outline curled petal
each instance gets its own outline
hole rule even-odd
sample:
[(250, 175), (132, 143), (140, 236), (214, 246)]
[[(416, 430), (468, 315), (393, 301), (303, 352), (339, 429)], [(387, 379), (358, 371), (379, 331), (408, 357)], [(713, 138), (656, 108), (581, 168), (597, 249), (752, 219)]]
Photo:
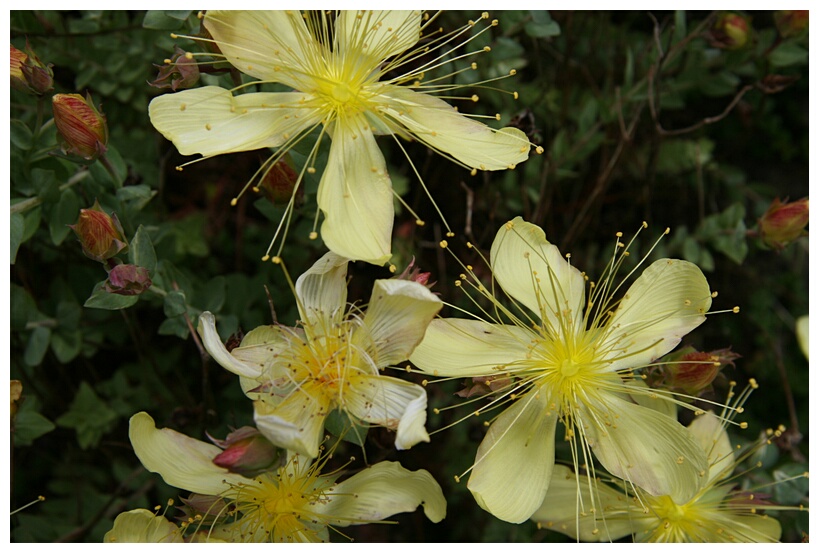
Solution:
[(350, 392), (345, 394), (342, 399), (348, 411), (354, 416), (366, 422), (373, 423), (397, 431), (395, 445), (398, 450), (407, 449), (420, 442), (430, 442), (429, 436), (425, 429), (427, 400), (426, 392), (421, 386), (391, 377), (362, 375), (354, 380)]
[(391, 239), (394, 211), (391, 181), (386, 169), (384, 158), (366, 121), (362, 116), (337, 121), (334, 128), (328, 162), (319, 186), (317, 202), (325, 217), (321, 231), (322, 237), (328, 248), (339, 255), (355, 260), (361, 260), (381, 266), (391, 257)]
[(200, 154), (207, 156), (280, 146), (288, 139), (318, 124), (321, 118), (309, 105), (310, 96), (302, 93), (252, 93), (233, 96), (230, 91), (216, 86), (206, 86), (156, 97), (149, 105), (149, 116), (154, 127), (176, 146), (182, 155)]
[(451, 156), (471, 168), (483, 170), (501, 170), (511, 168), (529, 158), (530, 142), (521, 130), (510, 127), (497, 130), (462, 115), (452, 106), (442, 100), (428, 94), (416, 92), (406, 87), (391, 85), (384, 85), (379, 96), (374, 97), (373, 101), (382, 105), (376, 108), (382, 119), (389, 122), (386, 127), (404, 127), (420, 141), (437, 151)]
[(332, 252), (328, 252), (317, 261), (304, 273), (296, 281), (295, 290), (300, 315), (308, 332), (312, 334), (325, 334), (329, 331), (329, 327), (342, 319), (346, 305), (347, 289), (347, 283), (346, 279), (348, 260)]
[(413, 350), (421, 341), (429, 324), (442, 306), (441, 300), (420, 283), (410, 281), (381, 279), (376, 281), (362, 326), (357, 330), (354, 339), (366, 347), (377, 367), (385, 367), (408, 359)]
[(426, 373), (438, 376), (453, 376), (472, 377), (502, 374), (505, 366), (512, 360), (525, 360), (533, 336), (528, 330), (510, 325), (491, 324), (480, 321), (454, 318), (432, 320), (422, 341), (415, 349), (410, 357), (410, 361)]
[(213, 314), (207, 311), (200, 315), (197, 329), (199, 334), (202, 339), (204, 347), (215, 361), (224, 368), (233, 373), (244, 377), (255, 378), (261, 375), (263, 368), (257, 363), (249, 364), (235, 357), (228, 352), (217, 331), (215, 325), (215, 318)]
[(550, 406), (550, 400), (543, 390), (534, 390), (521, 398), (503, 412), (491, 425), (478, 450), (474, 467), (467, 486), (480, 506), (502, 520), (514, 523), (525, 522), (542, 505), (548, 489), (554, 463), (554, 443), (558, 411)]
[(135, 509), (120, 514), (116, 517), (112, 529), (106, 533), (103, 539), (104, 543), (183, 543), (182, 530), (175, 524), (165, 518), (145, 509)]
[(330, 524), (337, 526), (346, 526), (383, 520), (397, 513), (414, 511), (419, 505), (423, 505), (425, 514), (432, 522), (440, 522), (446, 515), (446, 502), (439, 485), (426, 470), (412, 471), (405, 469), (398, 463), (384, 461), (362, 471), (333, 487), (329, 501), (318, 503), (315, 508), (320, 515), (329, 519)]
[(287, 398), (276, 404), (259, 401), (254, 401), (254, 418), (258, 430), (275, 445), (312, 458), (318, 457), (325, 419), (330, 410), (330, 402), (314, 385), (306, 384), (293, 391)]
[(185, 490), (207, 495), (222, 495), (228, 491), (231, 485), (252, 485), (252, 481), (213, 464), (212, 459), (222, 451), (218, 447), (189, 437), (170, 429), (157, 429), (153, 420), (146, 412), (140, 412), (130, 418), (129, 437), (136, 454), (146, 469), (159, 474), (167, 484)]
[(686, 261), (670, 259), (660, 259), (650, 265), (627, 291), (606, 328), (606, 335), (603, 348), (609, 351), (608, 356), (613, 362), (609, 370), (614, 370), (647, 364), (670, 351), (681, 341), (682, 337), (705, 321), (705, 314), (711, 306), (711, 294), (706, 280), (701, 270), (695, 265)]
[(547, 241), (544, 230), (517, 217), (500, 228), (491, 247), (490, 258), (493, 274), (504, 291), (540, 317), (547, 329), (558, 335), (572, 330), (565, 328), (566, 312), (570, 312), (577, 331), (582, 329), (585, 288), (584, 276), (564, 258), (556, 247)]

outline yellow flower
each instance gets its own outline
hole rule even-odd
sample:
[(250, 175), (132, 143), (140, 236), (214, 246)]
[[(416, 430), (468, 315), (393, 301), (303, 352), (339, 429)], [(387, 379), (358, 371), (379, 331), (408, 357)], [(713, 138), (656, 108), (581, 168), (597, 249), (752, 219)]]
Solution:
[(649, 265), (618, 302), (611, 297), (619, 288), (613, 277), (628, 250), (618, 241), (621, 257), (614, 256), (604, 279), (591, 285), (588, 300), (585, 291), (587, 277), (562, 258), (556, 246), (549, 243), (541, 229), (518, 218), (501, 227), (490, 250), (491, 271), (506, 294), (521, 308), (519, 315), (508, 310), (470, 273), (460, 275), (462, 289), (473, 279), (476, 290), (494, 304), (482, 320), (447, 318), (433, 321), (409, 360), (423, 371), (436, 376), (485, 378), (503, 386), (486, 409), (503, 405), (507, 408), (493, 421), (478, 450), (468, 487), (479, 504), (497, 517), (516, 524), (527, 520), (544, 501), (552, 475), (557, 421), (563, 422), (575, 465), (591, 465), (593, 454), (609, 472), (657, 495), (668, 495), (683, 503), (695, 494), (709, 471), (704, 455), (687, 431), (675, 418), (640, 404), (662, 401), (631, 372), (673, 349), (684, 335), (703, 322), (712, 297), (702, 271), (687, 261), (661, 259)]
[[(208, 517), (216, 517), (206, 535), (220, 541), (243, 542), (306, 542), (329, 541), (328, 528), (363, 524), (383, 520), (397, 513), (412, 511), (422, 504), (426, 515), (433, 523), (443, 520), (446, 510), (446, 503), (439, 485), (427, 471), (408, 471), (396, 462), (379, 462), (338, 483), (335, 474), (321, 475), (322, 459), (313, 462), (295, 453), (290, 452), (286, 465), (272, 472), (262, 474), (250, 479), (213, 464), (212, 459), (222, 451), (216, 446), (196, 440), (169, 429), (156, 429), (153, 419), (142, 411), (131, 418), (129, 436), (135, 452), (146, 469), (160, 474), (167, 484), (199, 494), (214, 496), (214, 512), (208, 513)], [(200, 539), (204, 539), (204, 528), (199, 528)], [(167, 536), (175, 537), (170, 530)]]
[(172, 522), (145, 509), (135, 509), (118, 515), (111, 530), (104, 535), (104, 543), (180, 543), (184, 542), (182, 529)]
[[(332, 139), (328, 162), (319, 184), (317, 200), (325, 219), (320, 232), (329, 249), (347, 258), (383, 264), (390, 258), (393, 217), (393, 193), (384, 158), (376, 143), (375, 135), (392, 135), (415, 139), (470, 169), (495, 170), (510, 168), (528, 158), (530, 144), (524, 133), (514, 127), (496, 130), (458, 113), (453, 107), (428, 92), (450, 92), (454, 86), (423, 81), (425, 72), (440, 66), (452, 50), (415, 64), (430, 46), (417, 44), (426, 24), (421, 11), (341, 11), (334, 17), (328, 13), (304, 14), (297, 11), (207, 11), (203, 24), (226, 59), (239, 70), (266, 83), (281, 83), (294, 92), (256, 92), (233, 96), (233, 92), (213, 85), (161, 96), (151, 102), (149, 111), (152, 124), (185, 155), (199, 154), (206, 156), (270, 147), (278, 150), (260, 171), (267, 171), (285, 152), (314, 130), (321, 129), (318, 140), (309, 155), (305, 169), (312, 171), (319, 145), (325, 135)], [(447, 39), (453, 39), (472, 29), (472, 23)], [(429, 44), (442, 47), (448, 41), (439, 37)], [(292, 200), (284, 219), (290, 220)]]
[[(612, 541), (633, 534), (636, 542), (693, 542), (704, 543), (723, 542), (768, 543), (778, 541), (782, 531), (778, 520), (757, 511), (783, 509), (766, 501), (758, 494), (737, 488), (733, 471), (754, 449), (742, 456), (737, 457), (720, 418), (709, 412), (694, 419), (688, 427), (707, 456), (710, 466), (710, 475), (698, 492), (687, 502), (678, 502), (667, 496), (656, 496), (639, 489), (624, 493), (622, 488), (599, 483), (592, 489), (583, 484), (585, 477), (578, 477), (569, 467), (557, 465), (553, 473), (548, 498), (532, 517), (542, 527), (557, 531), (582, 541)], [(767, 432), (769, 436), (781, 436), (781, 429)], [(579, 505), (583, 511), (577, 515)]]
[(199, 332), (209, 353), (223, 367), (240, 376), (246, 395), (254, 400), (255, 420), (259, 431), (276, 445), (312, 457), (317, 457), (322, 438), (325, 418), (334, 409), (343, 410), (356, 421), (382, 426), (396, 431), (395, 447), (405, 449), (421, 441), (430, 441), (425, 428), (427, 400), (425, 390), (419, 385), (380, 374), (379, 370), (405, 360), (423, 337), (426, 327), (441, 308), (442, 302), (421, 283), (403, 280), (376, 280), (367, 312), (354, 309), (345, 314), (347, 260), (329, 251), (296, 281), (295, 291), (302, 327), (292, 328), (280, 325), (261, 326), (247, 334), (239, 347), (228, 352), (217, 333), (213, 315), (207, 311), (200, 317)]

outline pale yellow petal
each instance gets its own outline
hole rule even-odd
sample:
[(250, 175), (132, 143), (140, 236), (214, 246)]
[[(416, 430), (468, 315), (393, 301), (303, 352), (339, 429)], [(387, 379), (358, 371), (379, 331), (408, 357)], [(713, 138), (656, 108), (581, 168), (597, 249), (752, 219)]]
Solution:
[(584, 475), (578, 476), (568, 466), (555, 464), (546, 498), (540, 507), (530, 518), (546, 529), (559, 532), (577, 540), (588, 542), (604, 542), (613, 541), (629, 535), (652, 524), (656, 524), (656, 518), (645, 514), (640, 504), (622, 492)]
[(353, 337), (354, 343), (362, 347), (367, 351), (377, 367), (381, 368), (407, 360), (415, 347), (421, 342), (429, 324), (443, 305), (440, 299), (427, 288), (419, 283), (405, 280), (376, 280), (362, 326), (357, 329)]
[(423, 12), (394, 10), (389, 11), (369, 10), (344, 10), (339, 15), (336, 26), (336, 51), (345, 56), (345, 68), (355, 69), (355, 77), (365, 77), (378, 68), (379, 63), (403, 52), (416, 44), (420, 36), (420, 28)]
[(434, 319), (428, 327), (424, 338), (410, 356), (410, 361), (423, 371), (436, 376), (449, 376), (472, 377), (504, 374), (505, 367), (527, 358), (533, 337), (532, 333), (525, 329), (510, 325), (491, 324), (480, 321), (454, 318)]
[(371, 86), (379, 94), (372, 99), (377, 105), (375, 111), (381, 119), (390, 122), (387, 126), (406, 128), (415, 138), (437, 151), (450, 156), (471, 168), (490, 171), (508, 169), (528, 159), (530, 145), (525, 133), (518, 129), (510, 127), (497, 130), (457, 112), (454, 107), (436, 97), (411, 90), (407, 87), (379, 84)]
[(118, 515), (115, 520), (112, 529), (106, 533), (103, 539), (104, 543), (183, 543), (182, 532), (178, 526), (165, 518), (145, 509), (135, 509)]
[(690, 500), (708, 480), (708, 463), (702, 448), (691, 435), (690, 431), (668, 416), (651, 409), (609, 395), (605, 400), (606, 406), (594, 405), (594, 414), (584, 409), (581, 422), (586, 436), (595, 455), (608, 472), (637, 486), (654, 496), (668, 495), (678, 504), (683, 504)]
[(348, 260), (332, 252), (327, 252), (296, 280), (295, 289), (299, 312), (309, 339), (313, 339), (317, 335), (329, 334), (330, 327), (341, 321), (344, 316), (347, 294), (347, 283), (346, 279)]
[(809, 343), (810, 339), (809, 326), (809, 315), (805, 315), (798, 318), (796, 322), (795, 330), (798, 344), (799, 344), (800, 348), (806, 359), (809, 359)]
[(220, 365), (227, 370), (238, 375), (250, 378), (256, 378), (260, 376), (264, 367), (254, 360), (249, 363), (235, 357), (227, 350), (216, 329), (214, 315), (207, 311), (200, 315), (197, 329), (205, 348), (213, 359)]
[(301, 13), (297, 10), (282, 11), (278, 10), (208, 10), (203, 24), (211, 34), (220, 50), (234, 67), (247, 74), (269, 82), (280, 82), (299, 90), (305, 90), (309, 83), (309, 75), (315, 72), (310, 68), (321, 67), (322, 49), (308, 30)]
[(631, 390), (629, 395), (632, 400), (638, 404), (647, 407), (664, 414), (675, 420), (677, 419), (677, 405), (670, 399), (672, 396), (658, 391), (651, 388), (642, 380), (638, 378), (628, 383), (628, 388)]
[(215, 86), (207, 86), (163, 95), (153, 99), (149, 106), (149, 116), (154, 127), (176, 146), (182, 155), (200, 154), (207, 156), (279, 146), (292, 137), (319, 124), (322, 116), (305, 102), (311, 97), (300, 93), (253, 93), (233, 95), (228, 90)]
[(407, 449), (420, 442), (429, 442), (430, 438), (425, 428), (427, 400), (426, 391), (419, 385), (383, 375), (360, 375), (350, 381), (350, 387), (346, 388), (341, 400), (348, 412), (358, 419), (396, 431), (395, 445), (398, 450)]
[(328, 490), (328, 501), (316, 503), (315, 508), (318, 514), (327, 519), (335, 526), (346, 526), (383, 520), (395, 514), (413, 511), (420, 505), (424, 508), (425, 515), (433, 522), (440, 522), (446, 516), (446, 501), (440, 487), (433, 477), (425, 470), (411, 471), (404, 469), (399, 463), (383, 461), (365, 469)]
[(544, 390), (534, 390), (519, 399), (492, 423), (478, 450), (474, 467), (467, 485), (480, 506), (501, 520), (514, 523), (525, 522), (541, 506), (547, 493), (554, 463), (555, 433), (558, 413), (552, 406)]
[(339, 255), (355, 260), (360, 260), (381, 266), (391, 258), (391, 241), (394, 213), (392, 187), (383, 156), (376, 144), (374, 137), (363, 116), (337, 121), (334, 128), (328, 162), (319, 186), (317, 202), (324, 215), (324, 220), (321, 230), (322, 238), (329, 249)]
[(705, 314), (711, 306), (711, 293), (702, 271), (695, 265), (686, 261), (670, 259), (660, 259), (649, 266), (627, 291), (605, 330), (605, 337), (601, 340), (607, 359), (612, 361), (610, 370), (645, 365), (672, 350), (685, 335), (705, 321)]
[(222, 451), (218, 447), (189, 437), (170, 429), (157, 429), (153, 420), (146, 412), (140, 412), (130, 418), (129, 437), (136, 455), (146, 469), (159, 474), (168, 485), (193, 492), (208, 495), (223, 495), (229, 491), (231, 485), (251, 484), (253, 482), (212, 463), (212, 459)]
[(713, 413), (708, 411), (692, 420), (688, 427), (692, 436), (700, 445), (705, 453), (710, 467), (708, 483), (714, 483), (723, 478), (729, 477), (735, 466), (735, 459), (734, 450), (723, 424), (722, 420)]
[(585, 291), (585, 283), (582, 274), (561, 255), (557, 247), (547, 241), (545, 234), (541, 228), (517, 217), (500, 228), (491, 247), (490, 260), (493, 273), (504, 292), (525, 306), (541, 319), (546, 330), (555, 337), (565, 334), (569, 329), (565, 328), (568, 313), (576, 330), (582, 329)]
[(319, 446), (323, 437), (324, 422), (331, 409), (329, 400), (318, 390), (318, 386), (308, 383), (297, 388), (286, 398), (276, 404), (259, 401), (254, 401), (254, 420), (259, 431), (275, 445), (304, 455), (315, 459), (319, 453)]

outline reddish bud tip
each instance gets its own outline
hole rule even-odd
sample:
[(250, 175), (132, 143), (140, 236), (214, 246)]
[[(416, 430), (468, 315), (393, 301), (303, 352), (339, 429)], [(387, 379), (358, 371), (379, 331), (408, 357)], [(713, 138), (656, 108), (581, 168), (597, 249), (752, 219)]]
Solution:
[(141, 294), (152, 285), (148, 270), (146, 268), (128, 264), (121, 264), (114, 267), (109, 273), (108, 280), (104, 283), (103, 287), (107, 292), (115, 294), (128, 296)]
[(787, 38), (798, 35), (808, 28), (809, 20), (809, 10), (783, 10), (777, 11), (773, 14), (776, 27), (779, 33), (783, 38)]
[(735, 13), (726, 12), (720, 15), (709, 32), (708, 39), (711, 45), (717, 48), (731, 50), (735, 50), (743, 48), (749, 40), (752, 31), (749, 18), (743, 16)]
[(765, 244), (780, 251), (789, 243), (804, 235), (809, 219), (809, 201), (807, 197), (797, 201), (783, 204), (778, 198), (774, 200), (768, 209), (758, 222), (760, 235)]
[(78, 237), (86, 256), (97, 261), (102, 262), (116, 255), (127, 248), (127, 242), (123, 235), (123, 231), (116, 215), (110, 215), (103, 210), (97, 201), (91, 209), (81, 209), (77, 224), (69, 225)]
[(90, 97), (84, 98), (77, 94), (55, 94), (52, 99), (52, 105), (55, 123), (62, 142), (62, 148), (65, 153), (79, 156), (87, 160), (95, 160), (106, 151), (108, 139), (107, 125), (105, 116), (96, 109)]

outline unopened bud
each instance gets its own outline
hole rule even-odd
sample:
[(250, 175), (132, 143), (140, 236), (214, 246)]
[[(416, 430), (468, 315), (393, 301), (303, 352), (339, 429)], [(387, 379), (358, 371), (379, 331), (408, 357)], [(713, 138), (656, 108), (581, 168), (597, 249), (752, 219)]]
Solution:
[(809, 219), (809, 201), (807, 197), (795, 202), (783, 203), (777, 198), (773, 202), (765, 213), (758, 221), (760, 235), (765, 244), (780, 251), (789, 243), (806, 234), (805, 229)]
[(138, 295), (142, 293), (153, 285), (146, 268), (128, 264), (120, 264), (111, 269), (108, 276), (108, 280), (103, 284), (103, 289), (110, 293), (127, 296)]
[(690, 346), (660, 358), (660, 363), (656, 366), (661, 368), (659, 379), (653, 378), (652, 386), (682, 392), (691, 396), (697, 396), (702, 392), (710, 389), (713, 382), (719, 374), (726, 366), (731, 365), (740, 355), (727, 348), (705, 352), (698, 351)]
[(186, 56), (186, 52), (177, 46), (173, 57), (169, 61), (171, 62), (160, 66), (156, 65), (159, 69), (159, 73), (154, 81), (147, 83), (151, 86), (158, 88), (169, 88), (174, 91), (182, 89), (190, 88), (198, 82), (200, 75), (199, 69), (196, 61)]
[(780, 11), (775, 11), (773, 15), (776, 27), (779, 33), (783, 38), (787, 38), (798, 35), (808, 28), (809, 18), (809, 10), (782, 10)]
[(18, 409), (22, 392), (22, 383), (18, 380), (10, 380), (10, 416), (13, 421)]
[(403, 272), (393, 278), (400, 280), (406, 280), (418, 283), (428, 288), (432, 288), (436, 282), (429, 284), (429, 279), (431, 275), (431, 272), (422, 272), (415, 264), (415, 258), (413, 257)]
[(735, 13), (726, 12), (720, 15), (708, 34), (708, 39), (711, 45), (717, 48), (731, 50), (735, 50), (743, 48), (747, 43), (751, 33), (751, 28), (749, 18), (743, 16)]
[(103, 262), (121, 252), (127, 248), (127, 243), (121, 226), (115, 214), (110, 215), (102, 209), (97, 200), (90, 209), (81, 209), (77, 223), (69, 226), (79, 238), (84, 254), (95, 261)]
[(214, 464), (235, 473), (250, 477), (282, 466), (284, 459), (281, 451), (263, 436), (257, 429), (250, 427), (242, 427), (230, 433), (225, 440), (210, 439), (224, 450), (213, 459)]
[(55, 94), (52, 100), (55, 124), (61, 139), (63, 151), (67, 154), (77, 155), (87, 160), (95, 160), (107, 150), (108, 134), (107, 124), (105, 116), (96, 109), (90, 97), (84, 98), (78, 94)]
[[(258, 186), (259, 191), (274, 205), (285, 205), (289, 203), (294, 193), (295, 187), (298, 182), (298, 175), (289, 162), (289, 156), (287, 155), (274, 164), (264, 175)], [(303, 205), (304, 190), (301, 185), (295, 192), (297, 196), (293, 199), (295, 208)]]
[(53, 73), (51, 64), (43, 64), (27, 43), (25, 52), (19, 50), (10, 44), (10, 65), (11, 87), (33, 95), (43, 95), (53, 89)]

